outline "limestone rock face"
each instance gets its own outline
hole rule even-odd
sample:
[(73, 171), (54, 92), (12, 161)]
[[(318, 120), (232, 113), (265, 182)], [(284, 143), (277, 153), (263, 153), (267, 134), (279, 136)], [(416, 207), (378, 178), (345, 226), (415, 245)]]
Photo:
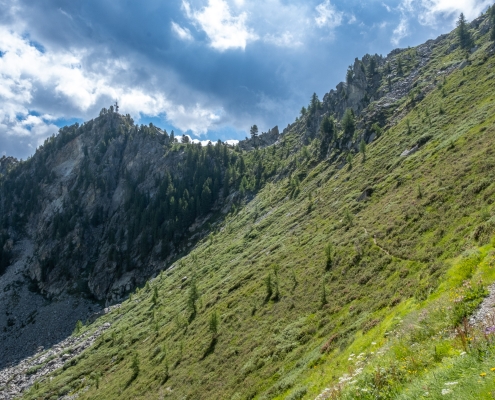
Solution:
[[(63, 128), (58, 136), (48, 140), (29, 161), (7, 176), (0, 193), (0, 213), (12, 239), (16, 242), (26, 237), (33, 242), (33, 254), (27, 261), (26, 273), (40, 292), (50, 300), (67, 293), (80, 294), (107, 303), (113, 303), (123, 299), (128, 293), (167, 266), (167, 260), (189, 243), (192, 236), (199, 240), (198, 232), (189, 232), (186, 225), (181, 228), (185, 233), (172, 244), (159, 239), (165, 237), (158, 233), (150, 239), (153, 221), (145, 223), (127, 208), (135, 196), (140, 196), (139, 208), (144, 209), (155, 197), (165, 176), (173, 175), (180, 181), (184, 172), (181, 166), (187, 156), (183, 147), (174, 151), (170, 137), (155, 127), (136, 127), (129, 117), (114, 113), (108, 113), (82, 125)], [(276, 140), (279, 130), (275, 128), (260, 137), (262, 145)], [(13, 159), (3, 157), (0, 162), (5, 171), (17, 162)], [(211, 182), (218, 187), (221, 182)], [(162, 247), (167, 251), (164, 257)], [(192, 225), (193, 221), (183, 222)]]

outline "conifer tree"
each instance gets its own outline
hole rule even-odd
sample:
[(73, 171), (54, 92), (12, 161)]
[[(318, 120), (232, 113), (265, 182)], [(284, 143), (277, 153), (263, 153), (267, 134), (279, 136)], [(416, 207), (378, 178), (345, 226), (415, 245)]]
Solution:
[(335, 122), (331, 116), (326, 116), (322, 121), (320, 125), (320, 142), (321, 142), (319, 154), (321, 158), (325, 157), (327, 153), (330, 143), (336, 139), (336, 133)]
[(310, 113), (312, 114), (316, 113), (317, 110), (321, 108), (321, 104), (316, 93), (313, 93), (312, 97), (311, 98), (309, 109)]
[(214, 312), (210, 315), (209, 328), (210, 332), (212, 333), (213, 337), (217, 337), (218, 333), (218, 315), (216, 311), (212, 311)]
[(361, 140), (360, 144), (359, 149), (362, 155), (364, 162), (366, 155), (366, 142), (362, 138)]
[(189, 291), (188, 300), (188, 307), (191, 313), (192, 318), (193, 317), (195, 316), (197, 312), (196, 302), (199, 298), (199, 294), (194, 277), (191, 282)]
[(252, 126), (251, 125), (250, 132), (251, 137), (254, 141), (258, 136), (258, 128), (256, 124)]
[(348, 138), (352, 137), (354, 135), (355, 129), (355, 118), (354, 113), (352, 109), (347, 109), (343, 117), (342, 122), (342, 127), (344, 131), (344, 135)]
[(465, 17), (463, 13), (461, 13), (457, 22), (457, 35), (459, 42), (460, 45), (462, 49), (470, 49), (473, 45), (473, 40), (471, 35), (468, 29), (467, 23)]
[(352, 66), (353, 65), (349, 66), (346, 75), (346, 81), (349, 86), (352, 82), (354, 77), (354, 71)]

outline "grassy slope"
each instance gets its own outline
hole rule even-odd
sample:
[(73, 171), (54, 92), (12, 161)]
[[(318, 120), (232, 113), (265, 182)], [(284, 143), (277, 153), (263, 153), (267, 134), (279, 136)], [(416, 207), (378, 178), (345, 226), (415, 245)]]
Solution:
[[(25, 398), (45, 398), (83, 389), (80, 398), (187, 398), (192, 399), (301, 398), (312, 398), (356, 367), (349, 354), (381, 348), (386, 354), (377, 361), (370, 357), (368, 369), (372, 371), (379, 362), (391, 364), (404, 357), (394, 348), (402, 336), (384, 335), (387, 331), (399, 331), (397, 317), (414, 319), (418, 309), (445, 302), (452, 287), (460, 285), (470, 274), (456, 275), (452, 260), (467, 249), (488, 242), (493, 229), (490, 218), (495, 214), (492, 204), (495, 188), (491, 177), (495, 136), (495, 101), (493, 93), (493, 58), (483, 61), (483, 47), (473, 56), (473, 65), (449, 75), (443, 88), (436, 89), (415, 107), (403, 102), (411, 127), (410, 134), (403, 119), (367, 148), (366, 162), (356, 155), (351, 170), (323, 162), (311, 170), (306, 167), (310, 162), (299, 153), (299, 171), (311, 171), (300, 184), (298, 196), (290, 196), (289, 178), (267, 185), (256, 198), (236, 213), (228, 216), (223, 226), (178, 263), (175, 269), (164, 273), (114, 311), (94, 323), (112, 322), (112, 328), (73, 365), (33, 388)], [(406, 398), (405, 386), (412, 392), (422, 390), (422, 383), (436, 379), (429, 372), (416, 370), (416, 379), (397, 378), (394, 388)], [(190, 324), (187, 300), (193, 275), (201, 295), (197, 314)], [(443, 64), (462, 59), (460, 51), (443, 56), (446, 45), (435, 49), (435, 60), (426, 73), (433, 73)], [(432, 368), (441, 368), (449, 363), (468, 363), (471, 358), (456, 358), (457, 348), (453, 343), (450, 349), (433, 361)], [(400, 158), (399, 154), (426, 133), (433, 137), (420, 151), (407, 158)], [(266, 301), (266, 278), (270, 273), (272, 282), (277, 282), (281, 299)], [(216, 341), (208, 330), (210, 314), (218, 312), (220, 321)], [(326, 272), (324, 248), (330, 242), (334, 250), (332, 267)], [(367, 186), (375, 189), (369, 201), (356, 202), (357, 198)], [(133, 381), (131, 364), (136, 356), (139, 361), (139, 372)], [(488, 282), (495, 278), (489, 268), (482, 269)], [(156, 286), (159, 296), (158, 304), (153, 306), (152, 295)], [(362, 374), (363, 385), (372, 380), (373, 373)], [(439, 328), (449, 322), (446, 318), (438, 319)], [(289, 134), (285, 141), (297, 140)], [(326, 342), (327, 352), (320, 351)]]

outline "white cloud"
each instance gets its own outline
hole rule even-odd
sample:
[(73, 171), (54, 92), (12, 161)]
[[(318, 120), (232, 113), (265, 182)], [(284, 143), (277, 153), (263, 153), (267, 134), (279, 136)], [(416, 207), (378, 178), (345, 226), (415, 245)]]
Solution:
[(181, 105), (168, 104), (167, 113), (167, 117), (173, 124), (175, 126), (184, 131), (190, 130), (196, 135), (201, 135), (206, 134), (209, 127), (220, 120), (223, 110), (209, 110), (198, 104), (192, 107), (188, 107)]
[(442, 15), (451, 16), (456, 18), (462, 12), (464, 13), (467, 19), (474, 19), (493, 2), (490, 0), (422, 0), (421, 4), (424, 10), (419, 16), (420, 23), (427, 25), (434, 25), (438, 16)]
[(388, 11), (386, 12), (391, 12), (391, 10), (390, 6), (385, 3), (382, 3), (382, 6), (386, 8), (385, 9)]
[(68, 19), (73, 20), (73, 18), (70, 14), (63, 10), (64, 9), (59, 8), (58, 11), (63, 15), (68, 18)]
[(208, 5), (200, 10), (193, 10), (187, 1), (183, 1), (183, 7), (187, 16), (205, 32), (210, 40), (210, 45), (215, 49), (221, 51), (238, 48), (244, 50), (248, 42), (257, 40), (259, 37), (251, 30), (246, 25), (247, 13), (243, 12), (236, 16), (232, 15), (229, 7), (226, 1), (222, 0), (208, 0)]
[(402, 17), (398, 26), (394, 29), (393, 34), (393, 38), (392, 36), (391, 43), (395, 46), (397, 46), (401, 40), (409, 34), (409, 29), (408, 22), (406, 18)]
[[(40, 145), (43, 139), (58, 130), (52, 121), (66, 117), (63, 110), (57, 110), (58, 114), (48, 114), (43, 111), (43, 101), (36, 97), (42, 92), (51, 99), (56, 99), (76, 112), (72, 116), (85, 116), (88, 111), (109, 100), (118, 99), (123, 112), (131, 114), (137, 121), (142, 114), (153, 116), (163, 116), (178, 128), (185, 131), (189, 130), (198, 135), (206, 133), (209, 127), (218, 121), (223, 111), (196, 103), (192, 105), (183, 105), (167, 97), (162, 91), (128, 86), (125, 80), (118, 79), (121, 74), (130, 68), (130, 61), (123, 59), (110, 59), (87, 66), (87, 50), (72, 51), (64, 50), (54, 51), (47, 49), (43, 52), (39, 51), (29, 40), (4, 27), (0, 27), (0, 48), (4, 54), (0, 58), (0, 136), (29, 136), (33, 145)], [(42, 116), (32, 115), (41, 112)]]
[(299, 39), (295, 38), (293, 34), (288, 31), (286, 31), (280, 34), (268, 34), (263, 37), (263, 42), (270, 43), (279, 47), (295, 48), (301, 46), (303, 43)]
[(315, 17), (315, 21), (318, 27), (322, 27), (327, 26), (333, 28), (340, 26), (342, 24), (343, 16), (343, 12), (339, 12), (330, 2), (330, 0), (326, 0), (315, 8), (318, 15)]
[(438, 22), (439, 18), (451, 18), (452, 25), (462, 11), (468, 20), (475, 18), (491, 4), (493, 0), (403, 0), (400, 6), (401, 9), (410, 13), (414, 16), (417, 16), (418, 21), (423, 25), (432, 26), (436, 26)]
[(189, 30), (189, 29), (182, 27), (173, 21), (172, 20), (171, 27), (171, 28), (173, 32), (179, 39), (187, 41), (191, 41), (194, 39), (193, 38)]
[(357, 22), (357, 19), (354, 14), (351, 14), (348, 21), (348, 24), (353, 24)]
[[(214, 143), (209, 140), (204, 140), (192, 139), (191, 142), (196, 144), (199, 143), (204, 147), (208, 145), (209, 143), (213, 143), (212, 144)], [(187, 134), (186, 136), (188, 136)]]

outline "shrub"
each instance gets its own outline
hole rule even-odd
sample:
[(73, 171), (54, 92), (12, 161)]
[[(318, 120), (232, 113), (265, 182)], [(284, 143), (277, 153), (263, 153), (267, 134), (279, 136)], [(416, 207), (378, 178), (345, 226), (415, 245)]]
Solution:
[(299, 400), (303, 398), (306, 394), (307, 392), (307, 388), (305, 387), (297, 387), (299, 388), (295, 388), (289, 396), (287, 396), (285, 400)]
[(455, 299), (454, 300), (454, 305), (452, 311), (452, 322), (453, 326), (458, 326), (469, 316), (476, 310), (483, 300), (489, 293), (485, 286), (480, 283), (473, 287), (470, 282), (466, 282), (458, 291)]
[(79, 334), (83, 326), (83, 324), (81, 320), (78, 320), (76, 323), (75, 328), (73, 332), (73, 334), (77, 335), (78, 334)]

